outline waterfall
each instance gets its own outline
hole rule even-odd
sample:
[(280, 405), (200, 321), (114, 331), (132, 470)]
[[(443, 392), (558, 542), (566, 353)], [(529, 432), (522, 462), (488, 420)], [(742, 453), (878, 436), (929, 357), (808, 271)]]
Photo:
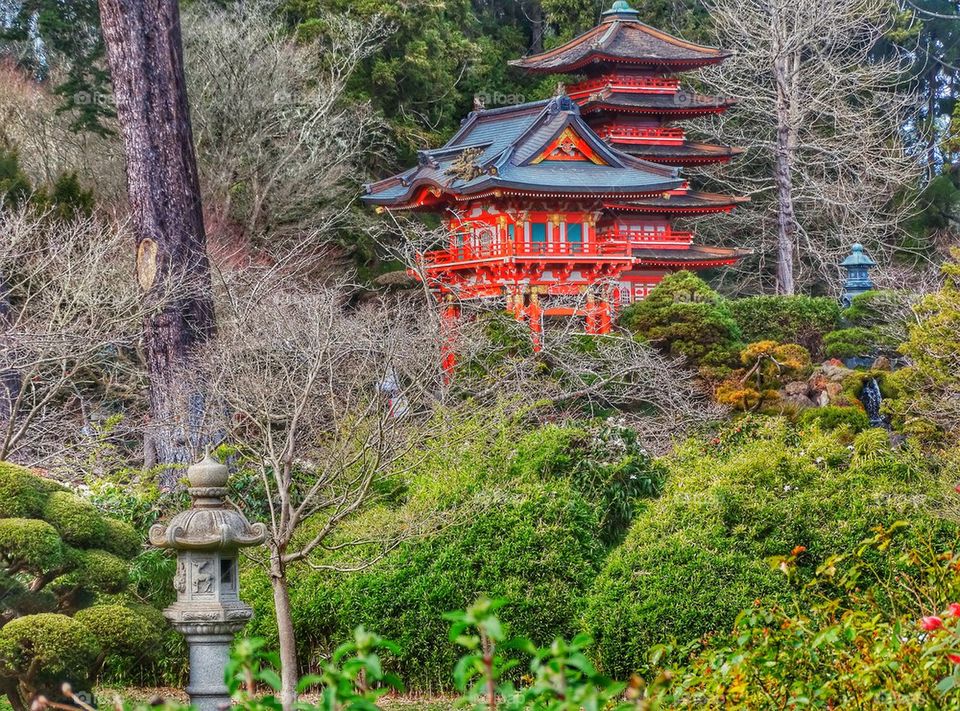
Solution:
[(887, 427), (887, 424), (881, 415), (880, 410), (882, 399), (882, 395), (876, 378), (871, 378), (865, 382), (859, 397), (869, 418), (870, 425), (873, 427)]

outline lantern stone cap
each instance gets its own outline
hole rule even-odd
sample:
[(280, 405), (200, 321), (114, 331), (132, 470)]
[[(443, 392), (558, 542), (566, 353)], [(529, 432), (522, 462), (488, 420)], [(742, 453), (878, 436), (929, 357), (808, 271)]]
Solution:
[(207, 453), (202, 461), (189, 467), (187, 475), (190, 485), (189, 492), (193, 500), (191, 508), (175, 515), (166, 525), (158, 523), (150, 527), (149, 538), (151, 544), (158, 547), (184, 551), (193, 550), (232, 552), (239, 548), (259, 545), (266, 540), (267, 528), (263, 523), (250, 524), (242, 512), (229, 506), (225, 501), (229, 474), (228, 468)]
[(859, 243), (852, 244), (852, 253), (841, 262), (841, 266), (876, 266), (876, 262), (871, 259), (865, 252), (864, 247)]

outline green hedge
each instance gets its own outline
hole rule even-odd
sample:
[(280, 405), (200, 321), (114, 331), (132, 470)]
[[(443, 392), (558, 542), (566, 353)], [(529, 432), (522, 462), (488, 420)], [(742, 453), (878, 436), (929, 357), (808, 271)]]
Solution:
[(752, 433), (738, 438), (719, 437), (708, 444), (688, 443), (672, 462), (665, 493), (637, 517), (626, 541), (610, 557), (592, 589), (584, 626), (596, 639), (597, 661), (604, 672), (620, 679), (645, 668), (651, 646), (675, 638), (681, 643), (692, 643), (711, 631), (728, 631), (736, 615), (759, 598), (788, 600), (791, 590), (783, 576), (769, 565), (768, 557), (790, 554), (795, 546), (806, 546), (801, 568), (808, 575), (828, 554), (852, 550), (876, 525), (906, 519), (927, 532), (953, 534), (956, 528), (931, 514), (947, 502), (951, 490), (934, 475), (898, 466), (890, 449), (879, 459), (858, 461), (840, 436), (812, 430), (800, 434), (779, 420), (771, 420)]
[[(587, 501), (565, 480), (546, 482), (517, 482), (504, 484), (475, 496), (452, 525), (422, 540), (408, 541), (365, 572), (346, 574), (300, 570), (293, 579), (291, 593), (298, 642), (304, 664), (328, 654), (360, 623), (401, 645), (403, 655), (388, 662), (410, 688), (424, 690), (448, 688), (458, 651), (447, 639), (448, 622), (441, 618), (444, 612), (464, 608), (482, 594), (511, 599), (502, 616), (513, 632), (547, 644), (558, 635), (574, 635), (587, 591), (601, 565), (604, 554), (595, 507)], [(255, 606), (256, 616), (247, 633), (275, 638), (270, 587), (263, 573), (249, 571), (244, 577), (245, 598)]]
[(825, 334), (838, 328), (841, 320), (841, 310), (837, 300), (827, 297), (791, 296), (756, 296), (731, 300), (729, 308), (746, 342), (772, 340), (782, 343), (794, 343), (802, 345), (818, 358), (822, 353), (822, 339)]

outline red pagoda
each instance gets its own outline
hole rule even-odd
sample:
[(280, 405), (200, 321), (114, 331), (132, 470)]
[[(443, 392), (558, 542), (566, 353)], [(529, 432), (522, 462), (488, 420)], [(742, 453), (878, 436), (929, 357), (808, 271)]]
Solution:
[(681, 269), (703, 269), (736, 263), (745, 251), (694, 245), (692, 232), (673, 229), (674, 217), (729, 212), (744, 199), (693, 191), (679, 175), (678, 167), (730, 160), (736, 149), (687, 141), (683, 129), (669, 125), (676, 118), (722, 112), (730, 105), (723, 100), (684, 93), (672, 73), (721, 62), (728, 54), (671, 37), (637, 21), (637, 12), (618, 0), (597, 27), (556, 49), (512, 62), (530, 72), (583, 75), (581, 80), (551, 100), (471, 112), (455, 135), (440, 149), (420, 151), (418, 165), (396, 176), (365, 186), (364, 201), (381, 209), (435, 212), (442, 216), (450, 239), (445, 248), (423, 254), (420, 275), (446, 305), (446, 317), (455, 318), (462, 300), (482, 299), (501, 303), (519, 319), (528, 321), (538, 344), (544, 316), (582, 316), (587, 333), (606, 333), (619, 306), (643, 298), (667, 273)]

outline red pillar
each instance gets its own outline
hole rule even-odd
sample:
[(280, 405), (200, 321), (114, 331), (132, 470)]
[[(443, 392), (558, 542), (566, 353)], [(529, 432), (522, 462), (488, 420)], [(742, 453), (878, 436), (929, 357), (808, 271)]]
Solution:
[(530, 303), (527, 311), (534, 352), (540, 352), (542, 348), (543, 315), (538, 296), (535, 292), (531, 291), (529, 299)]
[(456, 326), (461, 314), (459, 305), (448, 294), (441, 310), (441, 326), (442, 332), (441, 355), (445, 381), (449, 383), (456, 366), (456, 354), (455, 350), (456, 340)]

